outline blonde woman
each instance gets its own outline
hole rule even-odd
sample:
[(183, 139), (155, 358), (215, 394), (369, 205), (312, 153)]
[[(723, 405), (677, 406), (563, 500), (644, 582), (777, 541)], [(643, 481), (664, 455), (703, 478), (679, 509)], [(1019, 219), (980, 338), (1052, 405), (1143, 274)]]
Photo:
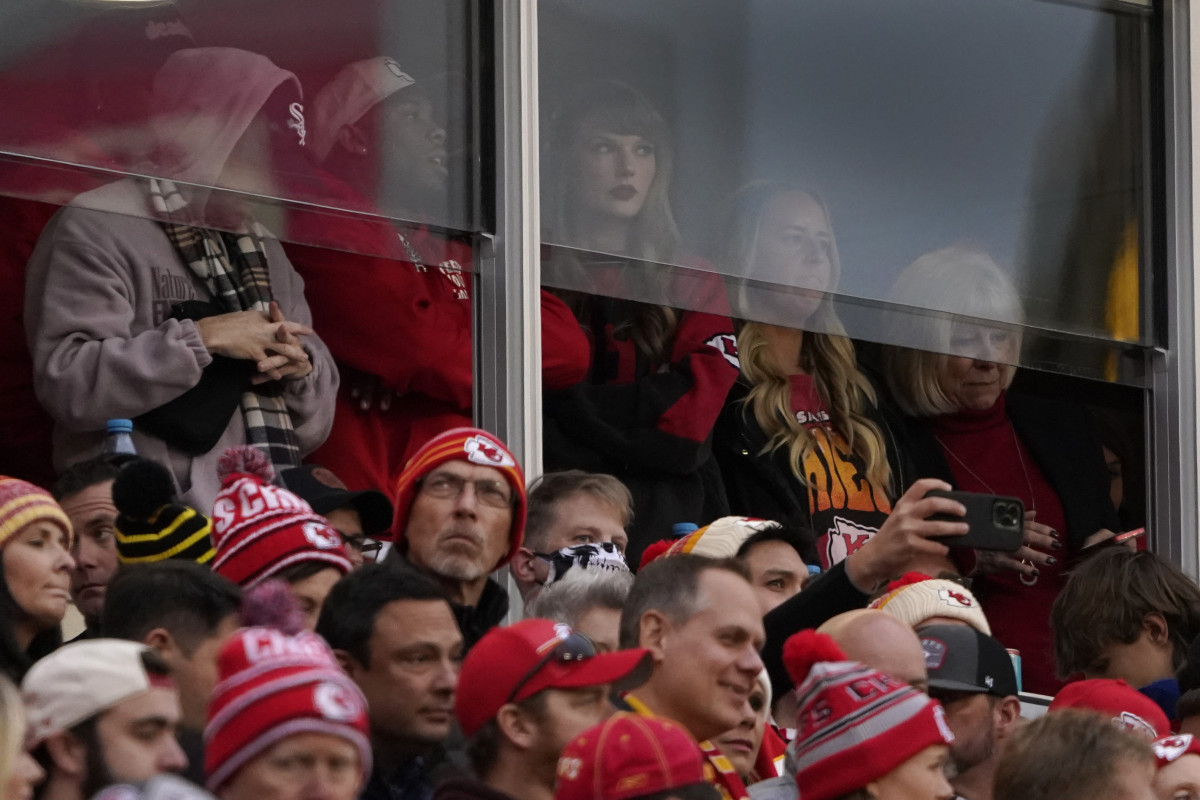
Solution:
[[(904, 270), (888, 297), (896, 307), (885, 339), (907, 347), (885, 347), (883, 368), (892, 397), (907, 417), (894, 429), (917, 477), (938, 477), (960, 490), (1019, 497), (1026, 508), (1025, 545), (1013, 557), (990, 553), (976, 561), (971, 550), (957, 553), (962, 573), (974, 572), (974, 592), (984, 606), (994, 637), (1021, 652), (1024, 690), (1052, 695), (1063, 685), (1055, 678), (1047, 610), (1065, 583), (1068, 565), (1088, 544), (1120, 526), (1109, 495), (1109, 481), (1100, 442), (1086, 412), (1073, 404), (1008, 393), (1020, 358), (1022, 305), (1010, 277), (985, 253), (973, 247), (955, 246), (927, 253)], [(900, 314), (902, 307), (915, 307), (944, 313)]]
[[(889, 450), (888, 429), (875, 408), (875, 389), (858, 368), (854, 348), (833, 311), (828, 293), (836, 286), (841, 268), (827, 210), (816, 194), (791, 185), (767, 181), (747, 185), (736, 198), (724, 238), (723, 269), (752, 281), (738, 295), (735, 311), (742, 320), (738, 333), (741, 373), (717, 425), (716, 448), (732, 512), (767, 519), (804, 518), (813, 529), (823, 570), (832, 567), (866, 544), (889, 519), (896, 496), (893, 490), (906, 482), (900, 463)], [(952, 566), (942, 557), (934, 556), (913, 567), (934, 573)]]
[[(543, 267), (544, 279), (571, 307), (590, 342), (593, 360), (586, 380), (569, 389), (545, 394), (545, 466), (547, 470), (579, 469), (616, 475), (628, 486), (635, 502), (627, 556), (635, 564), (647, 543), (669, 536), (674, 522), (705, 523), (726, 513), (720, 480), (710, 446), (712, 427), (737, 373), (736, 347), (723, 289), (706, 264), (684, 256), (668, 198), (673, 159), (668, 127), (658, 112), (638, 91), (619, 83), (607, 82), (578, 90), (549, 126), (554, 155), (548, 160), (546, 197), (547, 242), (557, 246)], [(682, 271), (663, 267), (663, 263), (691, 267)]]
[(44, 771), (27, 751), (25, 747), (27, 725), (21, 697), (17, 689), (7, 678), (0, 676), (0, 787), (2, 791), (0, 800), (32, 800), (35, 788), (45, 777)]

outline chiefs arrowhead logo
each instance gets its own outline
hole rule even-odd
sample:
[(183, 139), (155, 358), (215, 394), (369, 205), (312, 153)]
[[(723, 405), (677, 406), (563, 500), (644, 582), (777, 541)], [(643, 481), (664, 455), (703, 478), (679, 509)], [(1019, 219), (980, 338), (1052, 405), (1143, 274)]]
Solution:
[(964, 593), (950, 589), (940, 589), (938, 592), (939, 599), (946, 604), (954, 607), (965, 608), (971, 608), (975, 605), (970, 597)]
[(495, 442), (481, 435), (476, 435), (464, 442), (464, 450), (468, 461), (480, 465), (501, 468), (511, 467), (515, 466), (515, 462), (505, 451), (502, 447)]
[(346, 687), (333, 682), (322, 682), (316, 688), (313, 696), (314, 704), (321, 714), (328, 719), (336, 721), (350, 721), (361, 715), (364, 711), (364, 707), (360, 697)]
[(719, 334), (706, 341), (706, 344), (714, 348), (732, 365), (736, 368), (740, 369), (740, 363), (736, 338), (733, 334)]

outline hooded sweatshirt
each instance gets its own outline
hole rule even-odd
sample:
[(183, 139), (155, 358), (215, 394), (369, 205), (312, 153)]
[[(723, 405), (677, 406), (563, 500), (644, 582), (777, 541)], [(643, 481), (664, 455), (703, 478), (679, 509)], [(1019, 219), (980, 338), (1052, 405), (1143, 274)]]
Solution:
[[(212, 360), (193, 321), (170, 319), (172, 305), (187, 300), (213, 301), (207, 289), (180, 258), (151, 212), (147, 182), (132, 177), (83, 194), (56, 215), (39, 240), (28, 267), (26, 294), (26, 330), (33, 356), (37, 397), (55, 420), (54, 461), (59, 469), (99, 452), (108, 418), (136, 418), (174, 399), (196, 385)], [(300, 89), (295, 77), (259, 55), (227, 47), (180, 50), (168, 59), (155, 81), (153, 127), (164, 159), (159, 175), (177, 182), (198, 225), (210, 193), (203, 187), (215, 184), (234, 149), (271, 93), (288, 82)], [(313, 451), (329, 433), (338, 378), (326, 346), (314, 335), (302, 339), (314, 366), (308, 377), (284, 382), (284, 394), (302, 454)], [(218, 443), (208, 453), (194, 457), (134, 428), (134, 441), (139, 454), (169, 467), (187, 505), (209, 509), (219, 487), (215, 462), (227, 447), (246, 443), (242, 413), (236, 409)], [(312, 318), (303, 294), (303, 282), (288, 261), (277, 239), (263, 241), (273, 294), (288, 320), (310, 325)]]

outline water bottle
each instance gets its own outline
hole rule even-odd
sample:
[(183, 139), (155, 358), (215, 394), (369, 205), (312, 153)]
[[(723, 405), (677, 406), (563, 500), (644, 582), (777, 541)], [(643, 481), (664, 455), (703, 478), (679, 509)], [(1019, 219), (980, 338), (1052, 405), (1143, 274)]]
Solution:
[(131, 436), (133, 428), (132, 421), (128, 419), (112, 419), (107, 421), (106, 426), (107, 437), (102, 452), (105, 457), (110, 458), (128, 456), (136, 456), (137, 452)]
[(698, 530), (699, 525), (689, 522), (680, 522), (674, 524), (672, 530), (673, 538), (678, 539), (683, 538)]

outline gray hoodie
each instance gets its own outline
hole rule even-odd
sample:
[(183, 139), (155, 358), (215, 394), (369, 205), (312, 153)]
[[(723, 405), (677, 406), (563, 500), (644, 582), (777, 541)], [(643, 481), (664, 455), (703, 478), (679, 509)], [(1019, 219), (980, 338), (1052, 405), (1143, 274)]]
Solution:
[[(150, 218), (147, 183), (132, 177), (82, 195), (58, 213), (41, 235), (28, 267), (25, 298), (26, 330), (33, 357), (36, 395), (55, 420), (54, 461), (59, 469), (100, 452), (107, 419), (137, 417), (179, 396), (197, 384), (210, 358), (194, 322), (168, 319), (173, 304), (186, 300), (211, 300), (207, 290), (180, 259), (158, 223)], [(155, 134), (177, 158), (161, 175), (179, 182), (193, 209), (204, 208), (206, 186), (214, 184), (234, 147), (273, 90), (295, 77), (255, 54), (223, 47), (177, 51), (165, 64), (156, 81)], [(303, 339), (313, 361), (313, 372), (305, 378), (286, 382), (285, 397), (303, 454), (322, 444), (331, 427), (338, 377), (330, 353), (318, 337)], [(133, 437), (139, 454), (169, 466), (187, 503), (207, 512), (219, 487), (215, 464), (225, 448), (246, 442), (241, 412), (235, 412), (217, 445), (207, 454), (194, 458), (136, 430)], [(273, 293), (288, 320), (312, 324), (301, 281), (276, 239), (264, 243)]]

